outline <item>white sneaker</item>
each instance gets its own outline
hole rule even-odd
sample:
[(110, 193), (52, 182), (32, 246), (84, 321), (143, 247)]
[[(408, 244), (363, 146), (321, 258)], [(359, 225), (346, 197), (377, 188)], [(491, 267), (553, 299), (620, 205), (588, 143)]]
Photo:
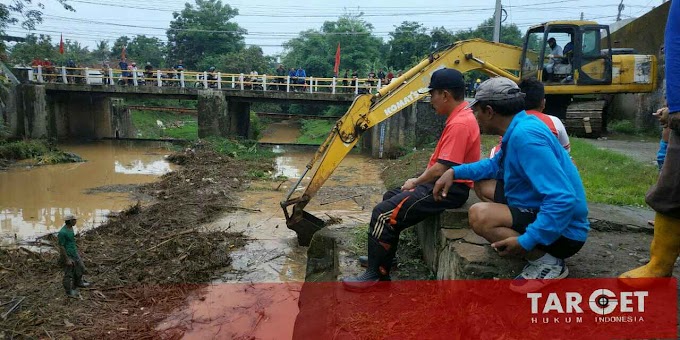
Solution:
[(542, 263), (536, 263), (530, 262), (525, 266), (523, 270), (510, 285), (510, 289), (515, 292), (524, 294), (540, 290), (560, 279), (566, 278), (568, 276), (569, 272), (567, 267), (563, 260), (559, 260), (559, 263), (553, 265)]

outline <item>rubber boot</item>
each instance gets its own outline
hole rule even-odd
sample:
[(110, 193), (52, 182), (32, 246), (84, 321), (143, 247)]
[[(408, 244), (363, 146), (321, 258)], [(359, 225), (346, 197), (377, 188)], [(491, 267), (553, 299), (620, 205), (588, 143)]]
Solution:
[(85, 280), (81, 277), (75, 285), (76, 287), (81, 288), (86, 288), (91, 286), (91, 283)]
[(363, 274), (356, 277), (346, 278), (341, 281), (346, 290), (360, 292), (369, 291), (374, 288), (382, 281), (390, 281), (389, 271), (391, 266), (387, 265), (393, 262), (394, 254), (396, 254), (395, 247), (391, 246), (389, 250), (384, 248), (382, 244), (372, 237), (368, 237), (368, 266), (366, 270)]
[(671, 277), (675, 262), (680, 252), (680, 219), (676, 219), (656, 212), (654, 224), (654, 235), (650, 249), (650, 261), (645, 265), (629, 271), (620, 276), (620, 280), (625, 284), (632, 287), (644, 285), (644, 282), (626, 279), (645, 278), (652, 278)]
[(78, 294), (75, 288), (75, 286), (70, 279), (67, 283), (67, 280), (64, 280), (63, 284), (66, 295), (71, 298), (77, 298), (78, 296)]

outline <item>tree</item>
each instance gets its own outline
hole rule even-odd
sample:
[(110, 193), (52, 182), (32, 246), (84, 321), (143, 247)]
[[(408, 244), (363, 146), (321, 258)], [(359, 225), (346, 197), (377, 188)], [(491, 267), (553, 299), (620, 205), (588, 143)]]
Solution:
[[(24, 29), (31, 30), (35, 29), (36, 24), (42, 23), (42, 11), (44, 8), (43, 2), (34, 2), (31, 0), (11, 0), (8, 4), (4, 3), (0, 3), (0, 29), (4, 34), (4, 29), (10, 24), (16, 24), (21, 23), (21, 25)], [(64, 8), (64, 9), (75, 12), (75, 9), (67, 3), (67, 0), (57, 0)], [(31, 5), (35, 5), (36, 9)]]
[[(88, 66), (93, 65), (95, 61), (87, 47), (83, 47), (79, 42), (70, 40), (71, 39), (64, 39), (64, 55), (58, 54), (56, 59), (60, 65), (64, 65), (69, 59), (73, 60), (80, 66)], [(58, 51), (59, 47), (59, 43), (55, 43), (54, 49)]]
[[(11, 24), (16, 24), (20, 23), (23, 28), (29, 30), (35, 29), (36, 24), (42, 23), (42, 11), (44, 8), (43, 2), (35, 2), (32, 0), (11, 0), (7, 3), (0, 3), (0, 35), (5, 35), (5, 29)], [(67, 0), (57, 0), (66, 10), (75, 11), (75, 9), (67, 3)], [(4, 41), (0, 40), (0, 56), (4, 56), (6, 47), (5, 46)]]
[[(130, 41), (130, 38), (126, 36), (121, 36), (115, 40), (111, 49), (111, 56), (115, 59), (119, 59), (122, 55), (122, 51), (125, 46), (126, 48)], [(127, 48), (126, 50), (126, 58), (127, 56)]]
[[(477, 38), (485, 39), (492, 42), (493, 36), (494, 19), (491, 17), (479, 25), (475, 30), (469, 29), (456, 32), (453, 37), (456, 41)], [(515, 24), (509, 25), (501, 25), (501, 31), (500, 42), (503, 43), (516, 46), (523, 46), (523, 34)]]
[(218, 56), (239, 51), (244, 48), (244, 35), (247, 31), (234, 22), (229, 21), (239, 14), (237, 9), (231, 7), (227, 4), (223, 5), (220, 0), (196, 0), (196, 6), (187, 3), (181, 13), (174, 12), (170, 27), (167, 31), (168, 43), (168, 52), (170, 60), (183, 60), (185, 66), (189, 68), (196, 68), (199, 61), (211, 56)]
[(160, 67), (164, 65), (165, 55), (165, 44), (159, 39), (155, 37), (148, 37), (144, 35), (137, 35), (128, 43), (126, 51), (128, 58), (141, 64), (149, 62), (155, 67)]
[(92, 57), (95, 61), (100, 63), (109, 60), (111, 56), (108, 40), (104, 40), (97, 42), (96, 47), (91, 53)]
[(59, 57), (58, 47), (52, 43), (50, 36), (42, 34), (38, 36), (31, 34), (26, 37), (26, 42), (17, 43), (10, 51), (10, 60), (15, 63), (26, 64), (30, 64), (33, 59), (37, 58), (55, 60)]
[(296, 37), (284, 43), (284, 53), (283, 62), (286, 67), (304, 67), (308, 76), (329, 77), (333, 76), (334, 61), (338, 43), (341, 45), (341, 75), (345, 74), (342, 70), (348, 69), (356, 70), (365, 75), (377, 65), (384, 64), (381, 55), (381, 50), (385, 47), (382, 39), (372, 35), (373, 26), (361, 18), (361, 13), (357, 15), (345, 14), (336, 21), (326, 21), (319, 30), (310, 30), (302, 32)]
[(455, 41), (456, 43), (454, 33), (448, 30), (443, 27), (438, 27), (432, 29), (430, 34), (433, 48), (437, 49), (453, 44)]
[(221, 56), (212, 56), (205, 58), (198, 63), (197, 70), (206, 70), (212, 67), (216, 67), (217, 70), (226, 73), (249, 73), (252, 71), (256, 71), (260, 74), (264, 74), (270, 71), (269, 59), (264, 56), (262, 49), (258, 46), (251, 46), (236, 52), (232, 52)]
[(404, 21), (400, 26), (396, 27), (394, 32), (389, 33), (392, 38), (389, 43), (390, 47), (387, 60), (389, 65), (396, 69), (406, 69), (417, 63), (430, 52), (432, 39), (427, 33), (427, 29), (419, 23), (415, 22)]

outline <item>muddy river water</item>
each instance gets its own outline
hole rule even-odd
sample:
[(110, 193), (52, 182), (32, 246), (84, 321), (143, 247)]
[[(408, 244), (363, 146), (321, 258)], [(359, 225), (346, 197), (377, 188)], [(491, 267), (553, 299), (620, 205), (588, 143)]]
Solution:
[[(19, 168), (15, 168), (0, 173), (0, 234), (4, 244), (17, 240), (29, 239), (58, 230), (63, 224), (63, 217), (68, 214), (75, 214), (79, 219), (77, 229), (87, 228), (101, 224), (109, 213), (123, 209), (133, 203), (124, 185), (147, 183), (155, 180), (159, 176), (172, 170), (173, 166), (163, 159), (170, 152), (159, 143), (136, 142), (102, 141), (88, 144), (71, 144), (59, 145), (62, 149), (80, 155), (87, 162)], [(88, 193), (88, 190), (105, 186), (113, 186), (106, 192)]]

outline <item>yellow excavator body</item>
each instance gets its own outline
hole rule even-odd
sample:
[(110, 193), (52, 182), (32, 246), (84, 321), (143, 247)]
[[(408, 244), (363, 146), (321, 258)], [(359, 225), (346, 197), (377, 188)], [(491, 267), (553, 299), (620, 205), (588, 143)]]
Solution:
[[(299, 245), (308, 246), (315, 232), (324, 227), (324, 221), (303, 210), (304, 208), (356, 144), (362, 133), (423, 98), (426, 94), (419, 94), (416, 90), (428, 86), (432, 73), (441, 68), (452, 68), (464, 73), (475, 70), (483, 72), (490, 76), (504, 76), (518, 83), (523, 79), (535, 77), (544, 82), (547, 98), (552, 94), (559, 110), (566, 112), (573, 96), (599, 94), (652, 92), (656, 87), (656, 57), (649, 55), (637, 55), (630, 53), (617, 54), (611, 49), (608, 39), (602, 37), (604, 32), (608, 38), (608, 28), (589, 21), (556, 21), (529, 28), (523, 48), (479, 39), (460, 41), (432, 53), (415, 66), (373, 94), (361, 94), (356, 97), (345, 115), (338, 120), (328, 136), (307, 165), (305, 171), (281, 203), (289, 228), (297, 233)], [(573, 49), (560, 58), (549, 54), (545, 43), (551, 34), (558, 37), (567, 46), (569, 40)], [(314, 172), (302, 195), (292, 197), (309, 171)], [(558, 66), (546, 76), (545, 66), (551, 63)]]

